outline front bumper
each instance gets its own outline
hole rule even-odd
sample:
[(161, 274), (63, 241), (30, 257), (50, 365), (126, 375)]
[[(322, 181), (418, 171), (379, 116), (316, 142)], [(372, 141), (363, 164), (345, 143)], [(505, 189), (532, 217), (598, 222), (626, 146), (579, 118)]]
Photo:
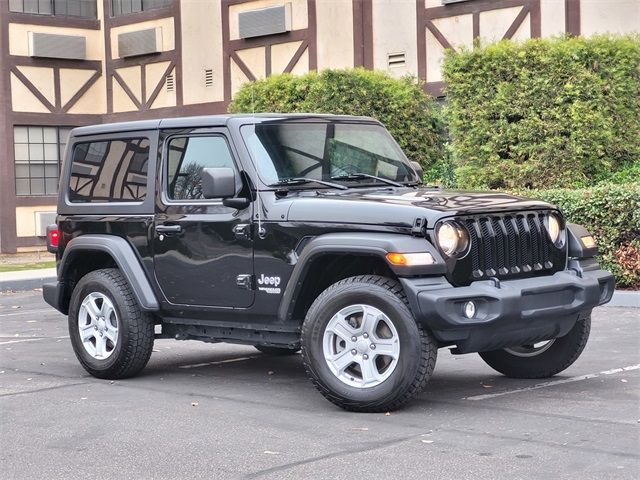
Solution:
[[(454, 287), (442, 277), (417, 279), (402, 278), (401, 280), (416, 319), (432, 332), (443, 345), (457, 345), (453, 353), (464, 353), (493, 350), (509, 346), (528, 344), (562, 336), (568, 333), (578, 320), (588, 315), (592, 308), (610, 301), (615, 285), (613, 274), (599, 269), (584, 270), (580, 262), (576, 262), (574, 269), (564, 271), (548, 276), (506, 281), (479, 281), (465, 287)], [(472, 300), (476, 306), (476, 315), (472, 318), (466, 318), (463, 312), (463, 305)]]

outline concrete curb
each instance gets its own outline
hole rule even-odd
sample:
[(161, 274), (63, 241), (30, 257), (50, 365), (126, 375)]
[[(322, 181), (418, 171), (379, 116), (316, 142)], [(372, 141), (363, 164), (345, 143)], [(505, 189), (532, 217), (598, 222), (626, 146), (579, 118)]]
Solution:
[(56, 282), (56, 277), (43, 277), (41, 278), (29, 279), (6, 281), (0, 281), (0, 292), (11, 291), (21, 291), (32, 290), (36, 288), (42, 288), (43, 283), (52, 282)]
[(640, 291), (631, 291), (615, 290), (611, 300), (608, 304), (604, 305), (606, 307), (625, 307), (640, 308)]

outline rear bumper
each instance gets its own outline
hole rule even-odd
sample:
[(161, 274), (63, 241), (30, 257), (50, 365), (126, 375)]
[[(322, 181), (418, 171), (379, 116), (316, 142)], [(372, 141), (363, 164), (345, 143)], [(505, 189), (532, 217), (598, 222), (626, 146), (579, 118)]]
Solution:
[[(588, 315), (593, 307), (609, 302), (615, 287), (613, 274), (599, 269), (583, 270), (577, 261), (575, 270), (567, 270), (548, 276), (499, 282), (479, 281), (465, 287), (454, 287), (443, 278), (401, 279), (416, 319), (432, 332), (441, 343), (456, 346), (453, 353), (465, 353), (492, 350), (508, 346), (520, 345), (563, 336), (570, 330), (579, 319)], [(465, 318), (463, 304), (472, 300), (476, 306), (476, 315), (472, 318)]]

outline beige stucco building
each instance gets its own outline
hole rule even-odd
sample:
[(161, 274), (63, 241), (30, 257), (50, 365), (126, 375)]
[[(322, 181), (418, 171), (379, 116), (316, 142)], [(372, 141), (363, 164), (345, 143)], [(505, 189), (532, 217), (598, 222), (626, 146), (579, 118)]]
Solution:
[(361, 66), (385, 71), (395, 76), (415, 75), (425, 79), (427, 92), (438, 96), (443, 88), (440, 64), (445, 48), (471, 47), (475, 38), (493, 41), (505, 38), (521, 39), (562, 34), (589, 35), (600, 32), (625, 33), (640, 30), (640, 0), (82, 0), (0, 0), (0, 135), (5, 136), (0, 143), (0, 252), (13, 252), (43, 246), (44, 226), (52, 221), (55, 210), (59, 166), (69, 128), (87, 124), (167, 116), (222, 113), (243, 82), (283, 72), (302, 73), (312, 70)]

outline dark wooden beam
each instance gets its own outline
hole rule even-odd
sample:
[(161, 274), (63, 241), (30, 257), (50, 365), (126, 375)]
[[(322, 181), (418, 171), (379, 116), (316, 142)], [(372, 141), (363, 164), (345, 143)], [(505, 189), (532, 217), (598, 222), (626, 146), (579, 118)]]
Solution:
[(581, 34), (581, 0), (565, 0), (565, 32), (571, 35), (577, 36)]

